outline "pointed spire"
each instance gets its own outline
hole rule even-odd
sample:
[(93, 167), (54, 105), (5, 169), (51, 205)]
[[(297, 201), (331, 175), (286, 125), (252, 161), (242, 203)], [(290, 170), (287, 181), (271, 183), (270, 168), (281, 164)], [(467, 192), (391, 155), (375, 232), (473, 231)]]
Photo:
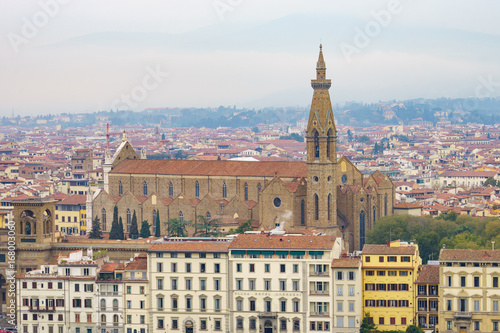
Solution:
[(322, 46), (322, 44), (320, 44), (320, 50), (317, 65), (317, 69), (326, 69), (326, 65), (323, 57)]
[(122, 139), (123, 142), (127, 141), (127, 137), (125, 129), (123, 132)]

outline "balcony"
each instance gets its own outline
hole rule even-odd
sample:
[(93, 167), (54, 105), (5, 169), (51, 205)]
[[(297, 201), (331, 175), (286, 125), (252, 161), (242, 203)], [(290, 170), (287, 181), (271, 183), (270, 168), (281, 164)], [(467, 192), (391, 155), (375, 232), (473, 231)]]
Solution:
[(311, 315), (311, 317), (328, 317), (330, 316), (329, 312), (312, 312)]
[(277, 317), (277, 313), (275, 312), (259, 312), (258, 315), (259, 318), (261, 318), (276, 319)]
[(455, 319), (460, 320), (470, 320), (472, 315), (471, 316), (471, 312), (467, 312), (461, 311), (459, 312), (455, 312), (454, 315)]
[(317, 271), (314, 271), (310, 272), (309, 276), (314, 277), (314, 276), (321, 277), (329, 277), (329, 272), (321, 272)]
[(329, 291), (312, 290), (309, 295), (314, 296), (329, 296)]
[(33, 311), (46, 312), (55, 311), (55, 306), (29, 306), (29, 311)]

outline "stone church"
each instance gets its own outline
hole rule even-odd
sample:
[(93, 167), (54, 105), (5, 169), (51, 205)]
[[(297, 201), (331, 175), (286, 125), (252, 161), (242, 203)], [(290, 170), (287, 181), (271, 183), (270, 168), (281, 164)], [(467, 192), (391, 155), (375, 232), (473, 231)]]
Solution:
[[(193, 221), (201, 215), (208, 219), (219, 218), (224, 222), (240, 222), (252, 219), (259, 230), (270, 230), (283, 223), (286, 231), (308, 229), (343, 237), (351, 250), (359, 250), (364, 246), (366, 231), (371, 229), (378, 218), (392, 214), (395, 197), (395, 189), (389, 177), (378, 172), (366, 177), (345, 157), (337, 158), (336, 142), (337, 134), (329, 92), (331, 80), (326, 78), (326, 68), (321, 46), (316, 68), (316, 78), (312, 80), (313, 95), (306, 134), (307, 150), (307, 162), (160, 160), (149, 160), (137, 154), (125, 137), (113, 157), (107, 156), (104, 167), (104, 188), (95, 192), (86, 206), (92, 208), (88, 213), (87, 229), (91, 227), (91, 218), (99, 217), (103, 231), (110, 231), (114, 207), (116, 204), (123, 220), (125, 232), (129, 232), (132, 215), (135, 210), (139, 222), (145, 220), (154, 225), (158, 212), (162, 222), (172, 218)], [(161, 222), (161, 233), (166, 234), (166, 227)]]

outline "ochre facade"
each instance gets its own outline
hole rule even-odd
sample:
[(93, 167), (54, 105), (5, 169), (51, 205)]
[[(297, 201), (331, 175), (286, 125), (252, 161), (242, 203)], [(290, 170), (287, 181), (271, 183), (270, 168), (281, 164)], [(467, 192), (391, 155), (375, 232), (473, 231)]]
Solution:
[(283, 223), (287, 231), (302, 229), (311, 229), (343, 237), (349, 245), (349, 251), (362, 249), (367, 231), (371, 229), (378, 218), (392, 214), (395, 197), (395, 190), (390, 178), (378, 172), (366, 178), (346, 157), (337, 158), (336, 142), (337, 134), (328, 90), (332, 81), (326, 78), (326, 66), (321, 48), (315, 78), (311, 84), (314, 90), (306, 135), (307, 147), (307, 162), (254, 162), (232, 161), (156, 160), (140, 159), (126, 138), (114, 156), (105, 167), (105, 188), (95, 193), (92, 202), (92, 217), (99, 217), (103, 231), (110, 231), (114, 206), (117, 205), (127, 233), (129, 218), (136, 211), (138, 221), (147, 220), (151, 225), (158, 211), (161, 222), (161, 235), (166, 234), (165, 221), (172, 218), (194, 221), (199, 215), (209, 218), (221, 218), (223, 223), (245, 222), (251, 218), (262, 229), (272, 229)]

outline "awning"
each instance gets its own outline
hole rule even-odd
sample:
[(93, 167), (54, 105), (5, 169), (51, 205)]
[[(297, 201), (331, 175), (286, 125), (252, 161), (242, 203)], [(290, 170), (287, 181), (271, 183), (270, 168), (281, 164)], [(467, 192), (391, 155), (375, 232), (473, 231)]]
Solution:
[(260, 255), (261, 253), (261, 251), (249, 250), (247, 251), (246, 251), (248, 255)]
[(244, 250), (243, 250), (231, 250), (231, 254), (243, 254), (244, 256), (245, 252)]
[(305, 251), (292, 251), (289, 253), (293, 256), (294, 255), (298, 256), (301, 255), (305, 255)]
[(309, 255), (323, 255), (324, 253), (324, 251), (309, 251)]
[(287, 251), (276, 251), (276, 255), (288, 255), (289, 252)]
[(262, 255), (274, 255), (275, 252), (273, 251), (262, 251)]

